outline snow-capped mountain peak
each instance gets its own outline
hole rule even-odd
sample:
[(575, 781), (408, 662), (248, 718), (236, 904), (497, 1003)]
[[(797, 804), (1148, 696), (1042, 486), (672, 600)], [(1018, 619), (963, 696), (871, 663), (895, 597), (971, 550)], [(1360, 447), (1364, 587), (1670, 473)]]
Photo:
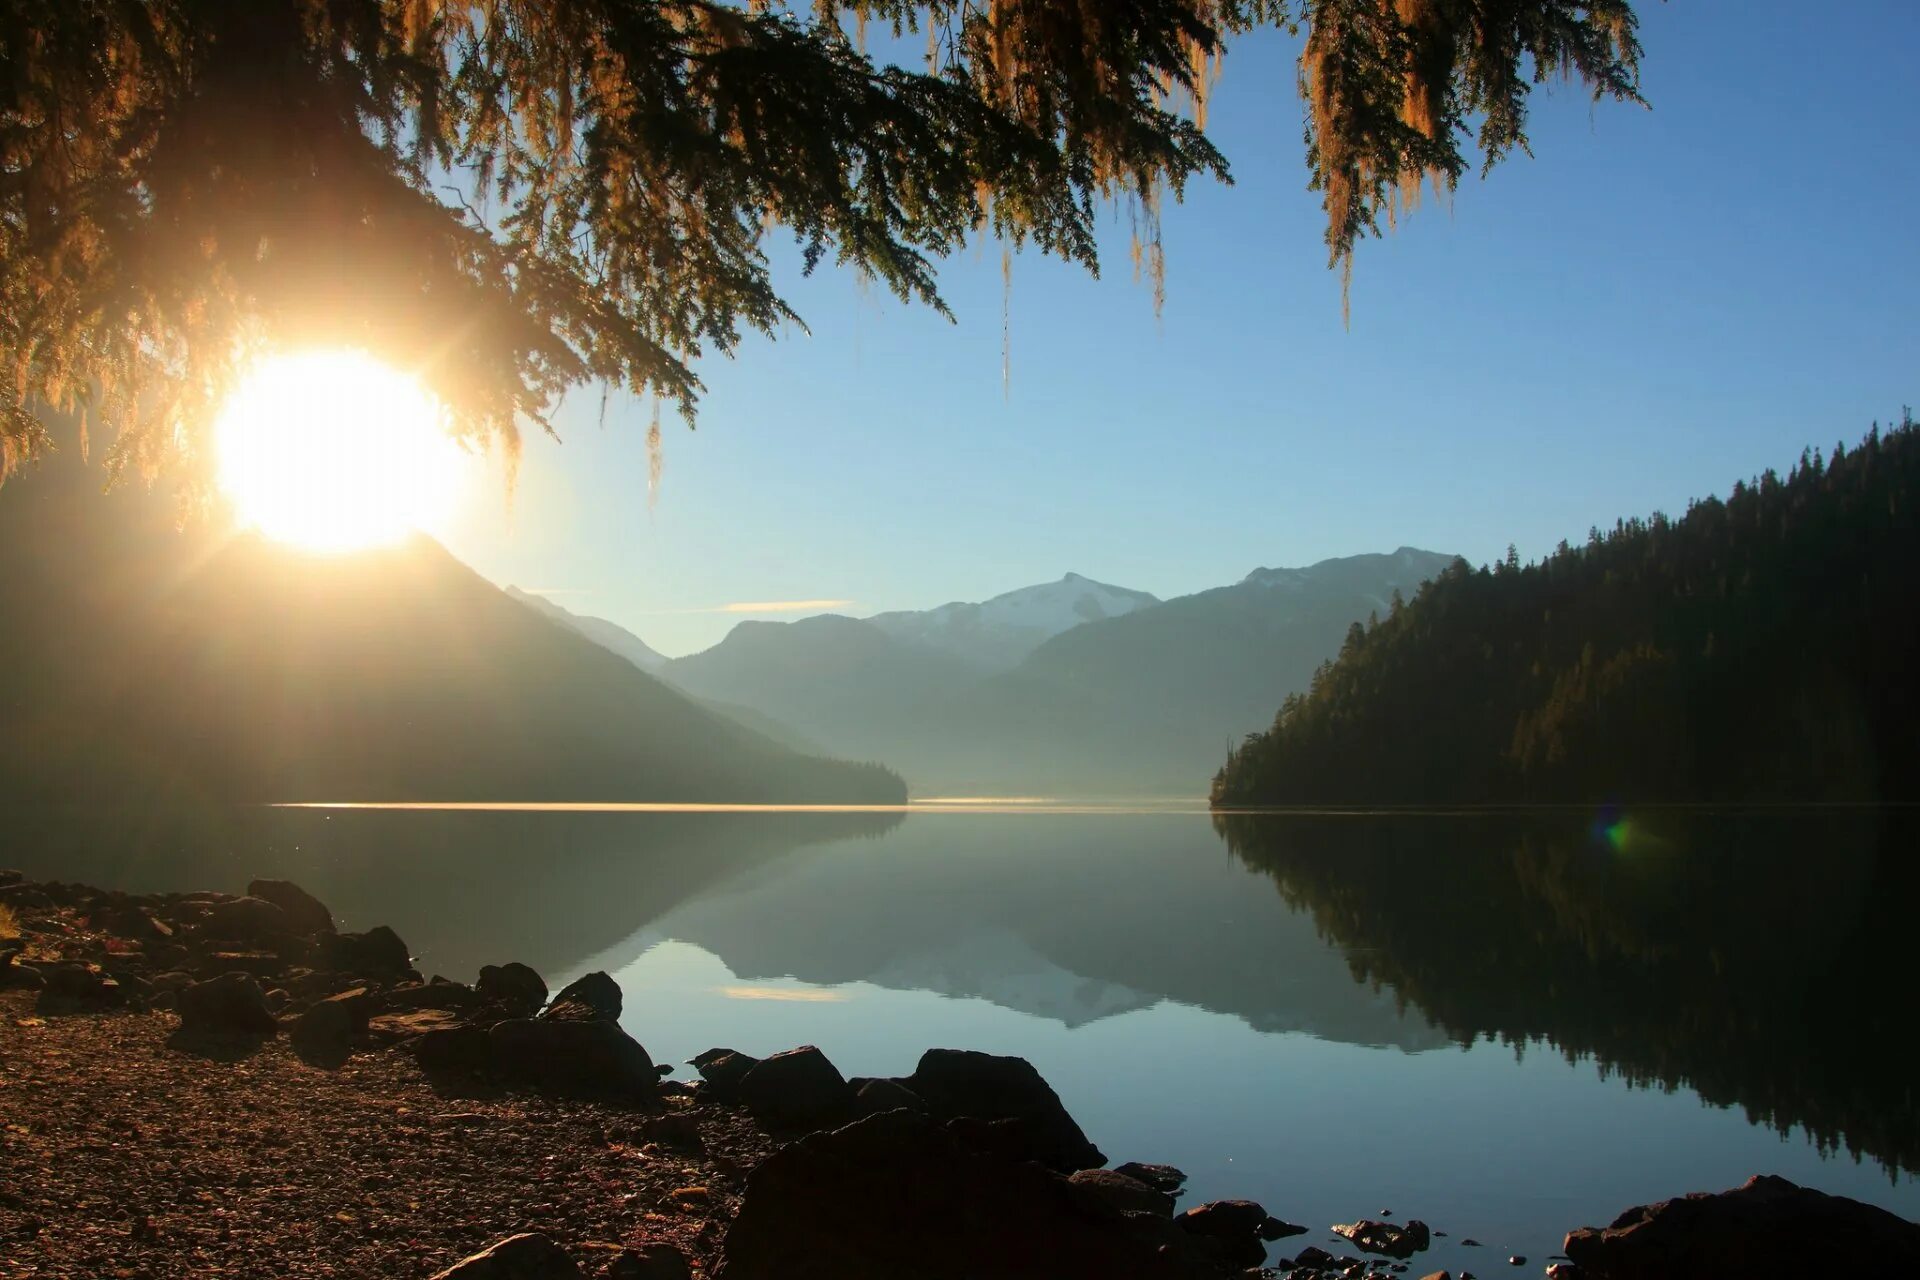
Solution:
[(876, 615), (867, 621), (897, 639), (933, 647), (987, 671), (1011, 668), (1046, 640), (1084, 623), (1124, 615), (1159, 603), (1157, 598), (1147, 593), (1105, 584), (1070, 571), (1057, 581), (1016, 589), (980, 602), (953, 602), (923, 611), (897, 611)]

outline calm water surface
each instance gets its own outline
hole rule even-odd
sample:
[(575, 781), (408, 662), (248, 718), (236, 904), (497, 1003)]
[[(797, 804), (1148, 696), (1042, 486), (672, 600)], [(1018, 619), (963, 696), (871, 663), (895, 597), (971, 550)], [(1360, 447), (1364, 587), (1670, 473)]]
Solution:
[(559, 983), (602, 967), (626, 990), (625, 1024), (659, 1060), (681, 1061), (714, 1044), (760, 1054), (814, 1042), (849, 1075), (905, 1074), (927, 1046), (974, 1047), (1031, 1059), (1110, 1158), (1174, 1162), (1192, 1175), (1187, 1202), (1242, 1195), (1316, 1229), (1388, 1209), (1450, 1233), (1414, 1268), (1495, 1271), (1515, 1251), (1543, 1264), (1571, 1226), (1603, 1223), (1628, 1205), (1771, 1172), (1920, 1218), (1920, 1120), (1908, 1048), (1920, 961), (1912, 942), (1920, 819), (1901, 813), (1606, 814), (1503, 817), (1345, 815), (1232, 817), (1137, 808), (943, 805), (902, 814), (256, 809), (186, 821), (12, 814), (7, 862), (34, 874), (138, 888), (241, 888), (251, 875), (288, 875), (318, 893), (350, 927), (394, 923), (428, 971), (470, 981), (480, 964), (518, 958)]

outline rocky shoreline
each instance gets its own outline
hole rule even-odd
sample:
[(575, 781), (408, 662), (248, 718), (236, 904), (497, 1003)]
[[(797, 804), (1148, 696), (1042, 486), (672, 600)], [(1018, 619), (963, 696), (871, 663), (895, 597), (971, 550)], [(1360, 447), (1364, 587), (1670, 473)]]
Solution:
[[(761, 1059), (718, 1047), (692, 1059), (698, 1080), (679, 1082), (620, 1026), (621, 989), (599, 972), (552, 993), (532, 968), (503, 959), (469, 984), (420, 974), (393, 928), (342, 933), (325, 906), (287, 881), (254, 881), (245, 893), (133, 895), (0, 874), (0, 1277), (411, 1276), (466, 1280), (860, 1280), (864, 1277), (1291, 1277), (1296, 1280), (1413, 1278), (1434, 1233), (1418, 1220), (1371, 1219), (1332, 1227), (1339, 1250), (1275, 1244), (1308, 1232), (1243, 1199), (1177, 1208), (1184, 1175), (1163, 1165), (1108, 1162), (1028, 1062), (964, 1050), (930, 1049), (909, 1077), (849, 1079), (811, 1045)], [(1763, 1177), (1739, 1189), (1631, 1209), (1607, 1228), (1570, 1232), (1563, 1257), (1540, 1262), (1558, 1280), (1823, 1274), (1920, 1274), (1920, 1227), (1881, 1210)]]

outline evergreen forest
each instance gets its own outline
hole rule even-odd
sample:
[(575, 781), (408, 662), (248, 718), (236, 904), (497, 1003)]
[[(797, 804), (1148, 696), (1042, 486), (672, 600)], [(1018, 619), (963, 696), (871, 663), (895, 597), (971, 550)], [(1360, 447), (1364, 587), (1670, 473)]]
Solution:
[(1641, 802), (1898, 801), (1914, 798), (1920, 682), (1912, 660), (1920, 634), (1920, 601), (1912, 587), (1919, 537), (1920, 443), (1909, 411), (1892, 430), (1873, 429), (1857, 447), (1805, 452), (1785, 477), (1770, 470), (1719, 498), (1695, 501), (1683, 516), (1625, 520), (1529, 565), (1511, 551), (1502, 564), (1476, 569), (1459, 560), (1383, 617), (1352, 625), (1338, 655), (1317, 672), (1307, 692), (1287, 698), (1271, 727), (1233, 748), (1211, 787), (1215, 806)]

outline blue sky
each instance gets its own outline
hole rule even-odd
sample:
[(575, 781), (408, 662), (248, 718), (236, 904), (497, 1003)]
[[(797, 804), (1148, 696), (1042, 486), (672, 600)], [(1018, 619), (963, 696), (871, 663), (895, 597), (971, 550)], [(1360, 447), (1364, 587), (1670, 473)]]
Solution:
[(1013, 264), (1010, 378), (1002, 385), (1000, 250), (992, 244), (946, 263), (941, 283), (959, 324), (901, 305), (831, 269), (787, 284), (812, 329), (702, 364), (708, 389), (695, 432), (666, 417), (666, 474), (656, 505), (647, 503), (646, 405), (582, 394), (560, 414), (564, 444), (530, 437), (511, 512), (495, 487), (479, 491), (447, 542), (482, 573), (624, 624), (668, 654), (705, 648), (744, 616), (727, 604), (831, 599), (852, 615), (975, 599), (1072, 571), (1169, 597), (1236, 580), (1253, 568), (1414, 545), (1488, 561), (1512, 542), (1529, 558), (1624, 515), (1667, 509), (1887, 420), (1920, 396), (1920, 117), (1910, 97), (1920, 10), (1911, 0), (1850, 0), (1817, 12), (1802, 3), (1643, 3), (1644, 89), (1653, 109), (1593, 104), (1568, 85), (1535, 95), (1532, 160), (1521, 155), (1361, 248), (1345, 328), (1337, 276), (1326, 269), (1318, 198), (1306, 189), (1291, 41), (1277, 34), (1236, 44), (1214, 102), (1210, 133), (1233, 162), (1236, 186), (1202, 185), (1167, 213), (1168, 301), (1157, 320), (1147, 288), (1131, 281), (1124, 219), (1110, 218), (1103, 279), (1028, 253)]

